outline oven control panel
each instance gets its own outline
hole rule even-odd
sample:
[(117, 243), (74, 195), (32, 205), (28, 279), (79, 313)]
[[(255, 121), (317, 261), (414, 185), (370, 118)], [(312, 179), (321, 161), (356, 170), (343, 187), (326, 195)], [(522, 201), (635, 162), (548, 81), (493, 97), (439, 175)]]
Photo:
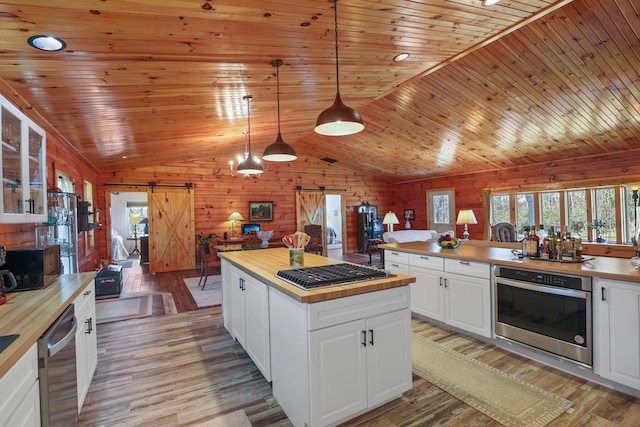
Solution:
[(591, 277), (577, 276), (558, 274), (515, 268), (496, 266), (495, 273), (495, 277), (502, 277), (514, 280), (570, 289), (591, 291)]

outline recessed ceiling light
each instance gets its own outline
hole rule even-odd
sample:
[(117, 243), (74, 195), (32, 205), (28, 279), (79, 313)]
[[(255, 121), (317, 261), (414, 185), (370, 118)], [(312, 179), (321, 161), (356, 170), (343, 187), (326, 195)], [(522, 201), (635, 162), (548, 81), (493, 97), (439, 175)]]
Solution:
[(398, 62), (402, 61), (408, 58), (409, 58), (410, 54), (408, 53), (400, 53), (393, 58), (393, 61)]
[(58, 38), (53, 36), (41, 35), (36, 35), (28, 38), (28, 44), (37, 49), (45, 51), (60, 51), (66, 48), (66, 43), (62, 40)]
[(497, 4), (500, 0), (482, 0), (482, 6), (489, 6)]

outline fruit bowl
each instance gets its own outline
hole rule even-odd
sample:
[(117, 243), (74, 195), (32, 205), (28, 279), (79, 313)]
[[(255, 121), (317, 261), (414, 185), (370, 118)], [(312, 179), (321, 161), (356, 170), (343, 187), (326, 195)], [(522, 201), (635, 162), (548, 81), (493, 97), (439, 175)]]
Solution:
[(436, 244), (442, 248), (447, 249), (453, 249), (457, 248), (461, 245), (462, 241), (462, 239), (454, 237), (452, 237), (451, 240), (445, 240), (442, 238), (438, 238), (440, 239), (436, 240)]

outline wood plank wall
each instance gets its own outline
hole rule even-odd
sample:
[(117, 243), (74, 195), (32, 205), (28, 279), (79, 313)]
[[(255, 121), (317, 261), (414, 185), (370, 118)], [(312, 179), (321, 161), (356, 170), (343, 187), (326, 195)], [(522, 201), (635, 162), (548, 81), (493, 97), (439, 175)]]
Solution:
[[(161, 184), (178, 184), (193, 183), (195, 194), (195, 233), (206, 233), (213, 232), (220, 236), (226, 231), (231, 232), (231, 222), (225, 219), (234, 211), (239, 211), (249, 223), (248, 205), (250, 201), (274, 201), (274, 221), (263, 221), (260, 226), (264, 230), (273, 229), (276, 240), (296, 231), (295, 202), (296, 187), (319, 189), (325, 187), (327, 193), (338, 193), (343, 195), (347, 209), (345, 221), (347, 228), (347, 252), (357, 251), (356, 216), (358, 206), (365, 202), (377, 205), (380, 212), (390, 209), (393, 198), (393, 187), (391, 183), (344, 169), (338, 165), (302, 156), (295, 161), (288, 163), (263, 163), (264, 173), (258, 178), (245, 179), (240, 176), (232, 177), (229, 172), (228, 159), (204, 159), (158, 167), (144, 167), (109, 173), (99, 174), (99, 193), (96, 203), (104, 207), (110, 187), (103, 184), (145, 184), (152, 181)], [(100, 254), (106, 254), (105, 230), (101, 230)], [(236, 233), (240, 230), (237, 224)]]
[[(47, 177), (48, 187), (52, 188), (57, 185), (56, 170), (66, 172), (75, 184), (75, 193), (82, 195), (84, 190), (84, 179), (94, 184), (94, 199), (96, 195), (97, 170), (68, 143), (43, 117), (33, 110), (27, 102), (16, 94), (4, 80), (0, 79), (0, 93), (10, 101), (26, 115), (45, 129), (47, 133)], [(35, 224), (0, 224), (0, 244), (7, 246), (35, 246)], [(99, 259), (98, 249), (94, 240), (89, 239), (87, 233), (80, 233), (78, 239), (79, 271), (92, 271), (96, 266), (95, 258)]]
[[(412, 228), (425, 228), (427, 224), (427, 192), (452, 188), (455, 192), (455, 213), (462, 209), (473, 209), (478, 221), (478, 225), (469, 225), (469, 232), (473, 239), (488, 239), (489, 229), (485, 225), (488, 213), (483, 211), (482, 195), (484, 190), (495, 192), (510, 192), (551, 190), (625, 184), (640, 182), (640, 162), (638, 162), (640, 151), (635, 150), (581, 159), (570, 159), (544, 163), (529, 167), (520, 167), (490, 172), (421, 180), (394, 184), (394, 197), (393, 205), (395, 212), (403, 212), (403, 209), (415, 209), (416, 220), (412, 222)], [(462, 235), (463, 226), (456, 226), (456, 235)]]

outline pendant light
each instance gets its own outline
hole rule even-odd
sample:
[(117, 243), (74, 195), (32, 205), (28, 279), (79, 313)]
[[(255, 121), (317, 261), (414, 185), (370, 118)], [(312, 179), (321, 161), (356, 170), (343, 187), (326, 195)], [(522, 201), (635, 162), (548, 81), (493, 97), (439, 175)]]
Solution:
[(292, 161), (297, 159), (297, 155), (295, 149), (284, 141), (281, 135), (280, 126), (280, 101), (279, 78), (279, 68), (283, 63), (282, 59), (272, 60), (271, 65), (276, 68), (277, 76), (277, 99), (278, 121), (278, 134), (275, 142), (268, 146), (264, 150), (262, 158), (265, 160), (279, 162)]
[(258, 175), (263, 172), (263, 168), (260, 163), (258, 159), (252, 157), (251, 153), (250, 140), (250, 102), (253, 96), (249, 95), (245, 95), (242, 99), (247, 101), (248, 111), (248, 120), (247, 141), (247, 145), (244, 160), (239, 163), (237, 169), (237, 173), (242, 174), (246, 176), (253, 175)]
[(343, 136), (358, 133), (364, 129), (364, 123), (358, 111), (345, 105), (340, 98), (339, 83), (338, 34), (337, 13), (337, 0), (327, 0), (331, 3), (334, 3), (335, 31), (336, 73), (336, 87), (337, 91), (335, 100), (333, 105), (320, 114), (316, 122), (315, 132), (319, 134), (331, 136)]

